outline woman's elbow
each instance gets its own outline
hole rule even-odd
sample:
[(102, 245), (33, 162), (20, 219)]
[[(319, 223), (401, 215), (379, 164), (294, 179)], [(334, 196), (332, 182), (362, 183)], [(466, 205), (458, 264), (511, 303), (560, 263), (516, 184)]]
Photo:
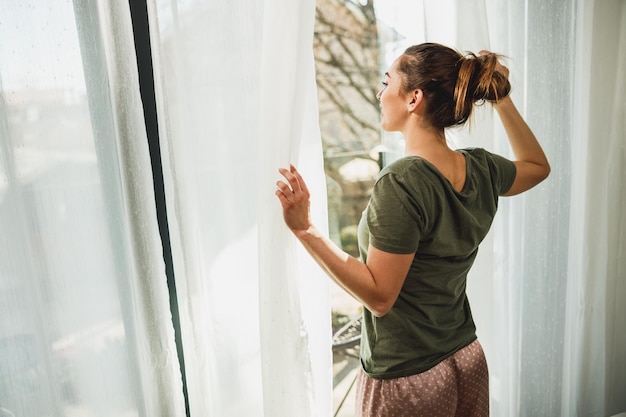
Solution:
[(543, 164), (540, 169), (537, 171), (534, 183), (531, 188), (541, 183), (548, 178), (549, 174), (550, 176), (551, 169), (550, 165), (546, 162), (544, 166)]
[(549, 176), (552, 169), (549, 164), (547, 160), (546, 163), (541, 167), (543, 168), (541, 172), (541, 179), (538, 181), (540, 182), (544, 180)]
[(371, 313), (378, 318), (385, 316), (392, 308), (395, 303), (395, 300), (381, 300), (376, 302), (369, 304), (371, 305), (366, 306)]
[(507, 196), (511, 196), (519, 194), (528, 190), (534, 187), (545, 180), (549, 175), (552, 169), (547, 161), (541, 164), (537, 163), (526, 163), (520, 162), (516, 163), (517, 167), (517, 173), (516, 178), (510, 189), (503, 195)]
[(532, 182), (534, 186), (542, 182), (550, 175), (551, 169), (549, 162), (546, 160), (541, 163), (535, 163), (528, 168), (527, 173), (530, 182)]

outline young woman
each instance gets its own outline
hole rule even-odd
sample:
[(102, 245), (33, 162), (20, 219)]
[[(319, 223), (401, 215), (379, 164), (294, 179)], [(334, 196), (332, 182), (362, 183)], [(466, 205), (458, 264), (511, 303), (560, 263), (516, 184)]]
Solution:
[[(362, 368), (357, 384), (357, 416), (393, 417), (410, 416), (487, 416), (489, 412), (488, 372), (484, 354), (476, 336), (475, 328), (465, 291), (467, 274), (496, 213), (499, 196), (514, 195), (530, 189), (548, 176), (551, 168), (541, 147), (509, 97), (508, 69), (500, 64), (497, 55), (487, 52), (465, 55), (439, 44), (426, 43), (408, 48), (392, 65), (377, 96), (382, 109), (382, 128), (387, 131), (401, 131), (405, 140), (405, 155), (382, 170), (374, 186), (370, 200), (359, 225), (360, 260), (348, 255), (318, 231), (309, 218), (309, 192), (303, 179), (294, 167), (279, 170), (286, 181), (278, 181), (276, 194), (280, 200), (286, 225), (333, 280), (364, 305), (361, 347)], [(464, 124), (470, 116), (474, 105), (485, 101), (492, 102), (505, 128), (515, 156), (515, 162), (478, 148), (454, 150), (448, 147), (444, 129)]]

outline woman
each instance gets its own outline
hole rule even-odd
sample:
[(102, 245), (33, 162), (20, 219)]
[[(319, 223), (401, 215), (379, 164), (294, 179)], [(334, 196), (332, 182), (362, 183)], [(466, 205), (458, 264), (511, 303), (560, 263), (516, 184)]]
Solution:
[[(309, 218), (309, 191), (295, 167), (279, 170), (286, 181), (278, 181), (276, 193), (281, 203), (286, 224), (311, 255), (333, 280), (364, 305), (361, 348), (362, 369), (357, 384), (357, 416), (487, 416), (489, 412), (488, 372), (484, 354), (476, 337), (475, 328), (465, 290), (467, 274), (476, 256), (479, 244), (488, 232), (497, 208), (498, 196), (513, 195), (526, 191), (546, 178), (550, 171), (549, 163), (534, 135), (517, 110), (509, 96), (508, 69), (500, 64), (496, 54), (486, 52), (464, 55), (439, 44), (426, 43), (408, 48), (392, 65), (377, 96), (382, 110), (382, 128), (387, 131), (401, 131), (405, 140), (405, 155), (382, 170), (374, 186), (371, 198), (359, 225), (360, 260), (346, 254), (316, 229)], [(474, 105), (485, 101), (492, 102), (504, 126), (516, 159), (511, 161), (481, 149), (450, 150), (445, 139), (445, 129), (464, 124), (470, 116)]]

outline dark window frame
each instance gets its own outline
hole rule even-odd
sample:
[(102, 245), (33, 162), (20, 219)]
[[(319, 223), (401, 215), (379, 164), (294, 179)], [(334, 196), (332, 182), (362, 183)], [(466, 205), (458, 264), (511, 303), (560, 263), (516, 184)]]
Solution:
[(150, 36), (150, 30), (146, 0), (129, 0), (138, 70), (140, 92), (143, 105), (143, 111), (152, 169), (154, 191), (158, 225), (162, 244), (169, 295), (169, 300), (175, 336), (175, 341), (182, 379), (186, 416), (190, 417), (189, 403), (181, 329), (180, 319), (174, 271), (166, 203), (158, 124), (158, 118), (155, 91)]

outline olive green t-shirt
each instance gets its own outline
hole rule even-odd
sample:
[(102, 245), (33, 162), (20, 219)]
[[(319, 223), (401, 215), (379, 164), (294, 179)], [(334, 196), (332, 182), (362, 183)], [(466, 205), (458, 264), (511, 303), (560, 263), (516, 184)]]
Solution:
[(368, 244), (386, 252), (401, 254), (416, 253), (398, 298), (390, 311), (379, 319), (364, 308), (361, 347), (361, 360), (364, 371), (371, 377), (382, 379), (402, 377), (426, 371), (476, 339), (475, 328), (465, 290), (467, 274), (475, 259), (479, 244), (487, 234), (497, 209), (498, 197), (508, 191), (514, 180), (517, 171), (510, 160), (478, 148), (458, 150), (466, 157), (466, 180), (462, 192), (457, 192), (449, 181), (429, 162), (419, 157), (406, 157), (394, 162), (382, 170), (374, 186), (370, 200), (359, 225), (359, 244), (362, 260), (366, 261)]

